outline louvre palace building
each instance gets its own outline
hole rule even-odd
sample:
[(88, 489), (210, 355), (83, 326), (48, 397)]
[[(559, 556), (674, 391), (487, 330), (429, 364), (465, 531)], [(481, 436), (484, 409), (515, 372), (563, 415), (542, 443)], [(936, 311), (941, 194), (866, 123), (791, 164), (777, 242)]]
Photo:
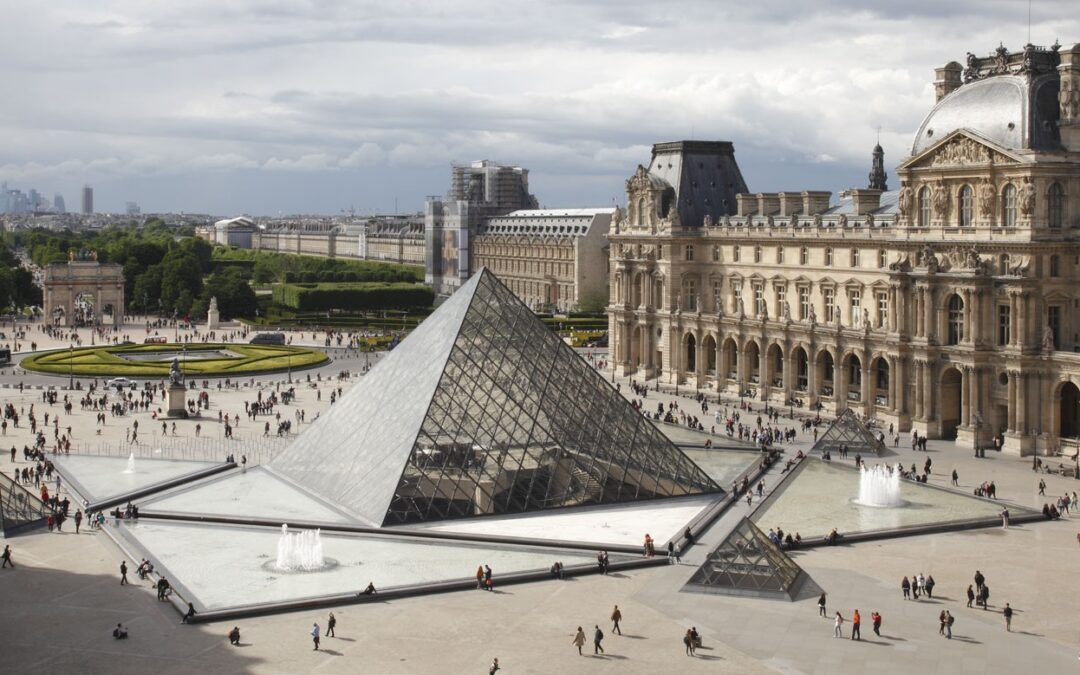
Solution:
[(656, 144), (650, 161), (626, 181), (627, 204), (613, 215), (610, 230), (610, 362), (618, 374), (693, 390), (739, 394), (781, 405), (792, 399), (829, 411), (850, 409), (900, 431), (956, 440), (958, 450), (1002, 438), (1004, 451), (1013, 454), (1075, 449), (1080, 428), (1080, 101), (1080, 43), (1071, 48), (1026, 46), (1017, 53), (1004, 48), (936, 69), (936, 101), (915, 134), (909, 152), (896, 169), (897, 189), (889, 190), (882, 149), (875, 147), (868, 187), (833, 194), (819, 191), (751, 193), (742, 179), (731, 143), (690, 141)]

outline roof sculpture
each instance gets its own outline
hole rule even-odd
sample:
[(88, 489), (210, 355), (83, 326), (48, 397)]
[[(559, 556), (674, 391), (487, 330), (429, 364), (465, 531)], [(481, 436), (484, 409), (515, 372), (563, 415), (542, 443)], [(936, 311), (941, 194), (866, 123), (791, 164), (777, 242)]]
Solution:
[(727, 538), (707, 558), (705, 562), (694, 574), (684, 587), (686, 591), (766, 597), (770, 596), (794, 600), (807, 576), (803, 570), (750, 520), (744, 517)]
[(845, 409), (837, 417), (824, 433), (820, 435), (811, 452), (837, 451), (841, 445), (846, 445), (849, 453), (856, 453), (865, 454), (872, 453), (876, 455), (885, 449), (885, 445), (866, 426), (851, 409)]
[(494, 514), (516, 513), (580, 505), (611, 503), (721, 491), (717, 485), (522, 303), (491, 272), (481, 269), (270, 465), (272, 471), (375, 526)]

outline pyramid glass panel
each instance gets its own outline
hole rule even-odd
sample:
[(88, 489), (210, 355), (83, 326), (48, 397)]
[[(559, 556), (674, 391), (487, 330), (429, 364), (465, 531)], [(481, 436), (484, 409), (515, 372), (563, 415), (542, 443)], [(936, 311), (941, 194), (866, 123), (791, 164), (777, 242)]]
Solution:
[(877, 455), (886, 448), (884, 444), (858, 417), (851, 409), (845, 409), (819, 438), (810, 452), (824, 452), (837, 453), (841, 446), (846, 446), (849, 454), (853, 456), (857, 453), (864, 455), (870, 454)]
[(801, 568), (748, 519), (744, 518), (720, 546), (709, 555), (705, 562), (690, 579), (684, 589), (691, 591), (794, 598), (805, 576)]
[(491, 273), (482, 269), (369, 373), (299, 439), (271, 463), (271, 469), (369, 522), (386, 525), (722, 491), (712, 480), (642, 416), (590, 366), (550, 330)]

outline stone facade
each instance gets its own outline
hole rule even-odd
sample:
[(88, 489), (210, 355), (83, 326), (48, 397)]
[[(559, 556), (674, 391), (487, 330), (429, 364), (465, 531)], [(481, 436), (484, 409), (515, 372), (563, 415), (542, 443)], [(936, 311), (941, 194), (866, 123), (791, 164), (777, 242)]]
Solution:
[(101, 325), (103, 316), (108, 309), (114, 327), (122, 327), (125, 308), (123, 266), (119, 264), (99, 263), (95, 254), (79, 255), (67, 263), (56, 263), (47, 265), (44, 271), (44, 314), (54, 325), (75, 326), (77, 300), (82, 297), (90, 298), (89, 304), (93, 307), (93, 326)]
[[(1076, 74), (1080, 45), (1069, 50), (1025, 48), (1028, 59), (998, 52), (985, 59), (969, 56), (967, 71), (953, 63), (938, 71), (938, 103), (922, 125), (910, 155), (896, 169), (900, 190), (860, 189), (843, 192), (835, 204), (821, 192), (739, 194), (734, 209), (689, 223), (663, 214), (657, 175), (643, 166), (627, 183), (627, 218), (617, 216), (610, 235), (610, 361), (618, 373), (703, 390), (737, 392), (781, 405), (792, 399), (833, 411), (849, 408), (904, 433), (914, 429), (933, 438), (953, 438), (966, 449), (1000, 435), (1007, 453), (1075, 449), (1080, 429), (1080, 271), (1080, 138), (1073, 132), (1080, 119), (1055, 114), (1049, 131), (1032, 101)], [(967, 112), (965, 100), (978, 100), (981, 107)]]

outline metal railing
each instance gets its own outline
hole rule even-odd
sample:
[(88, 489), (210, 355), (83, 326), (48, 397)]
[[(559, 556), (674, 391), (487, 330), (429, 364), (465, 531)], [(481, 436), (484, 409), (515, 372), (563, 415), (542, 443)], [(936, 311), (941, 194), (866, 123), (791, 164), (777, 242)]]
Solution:
[(294, 439), (295, 435), (283, 437), (264, 437), (245, 439), (229, 439), (206, 436), (199, 438), (159, 436), (135, 443), (115, 442), (83, 443), (73, 447), (71, 454), (118, 457), (127, 457), (133, 455), (137, 458), (199, 461), (224, 461), (228, 455), (233, 455), (238, 463), (246, 456), (248, 466), (268, 463)]

